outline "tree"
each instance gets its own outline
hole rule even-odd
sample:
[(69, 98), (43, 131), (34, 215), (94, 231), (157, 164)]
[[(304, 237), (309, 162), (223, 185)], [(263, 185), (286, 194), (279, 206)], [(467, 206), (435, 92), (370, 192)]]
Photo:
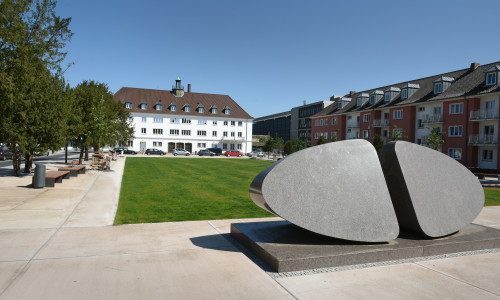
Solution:
[(404, 135), (404, 131), (403, 129), (399, 129), (397, 125), (394, 125), (393, 127), (393, 131), (391, 140), (393, 141), (397, 141), (405, 138)]
[(272, 138), (271, 138), (269, 139), (268, 139), (265, 143), (263, 147), (263, 151), (268, 153), (268, 159), (271, 151), (272, 152), (274, 148), (274, 143)]
[(375, 134), (372, 143), (377, 152), (379, 152), (381, 148), (382, 148), (384, 144), (383, 140), (381, 136), (377, 134)]
[(443, 138), (442, 137), (442, 132), (441, 132), (439, 127), (426, 127), (430, 132), (430, 133), (425, 139), (424, 144), (425, 146), (435, 150), (439, 150), (439, 148), (444, 142)]
[(295, 151), (299, 151), (306, 148), (310, 146), (310, 142), (299, 137), (299, 138), (294, 141), (294, 149)]
[(327, 143), (327, 142), (323, 136), (324, 135), (321, 135), (318, 140), (317, 143), (317, 145), (319, 145)]
[(64, 121), (61, 117), (62, 106), (61, 99), (61, 88), (63, 84), (61, 63), (67, 53), (60, 51), (71, 38), (72, 34), (69, 28), (70, 18), (62, 19), (55, 15), (56, 0), (3, 0), (0, 4), (0, 98), (3, 102), (0, 106), (0, 137), (14, 152), (13, 163), (14, 175), (20, 175), (21, 152), (26, 154), (26, 160), (25, 171), (30, 171), (33, 153), (37, 151), (43, 151), (56, 148), (60, 145), (64, 130)]
[(286, 141), (284, 145), (284, 149), (283, 151), (285, 155), (289, 155), (293, 153), (294, 152), (295, 152), (293, 143), (291, 143), (293, 142), (289, 140), (287, 141)]

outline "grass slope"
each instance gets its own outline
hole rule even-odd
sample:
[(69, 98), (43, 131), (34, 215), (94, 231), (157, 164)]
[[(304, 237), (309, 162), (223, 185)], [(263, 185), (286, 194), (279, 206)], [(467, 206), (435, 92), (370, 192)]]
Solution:
[(267, 161), (240, 159), (176, 158), (132, 158), (128, 157), (126, 163), (122, 183), (120, 198), (115, 224), (120, 224), (219, 219), (266, 217), (274, 216), (254, 204), (249, 195), (249, 186), (254, 177), (272, 163)]

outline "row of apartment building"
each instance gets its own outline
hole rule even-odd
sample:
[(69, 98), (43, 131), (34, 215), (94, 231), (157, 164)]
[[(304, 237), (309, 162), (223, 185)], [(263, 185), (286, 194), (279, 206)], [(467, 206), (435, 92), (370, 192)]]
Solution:
[(239, 150), (244, 153), (252, 151), (252, 117), (244, 110), (228, 95), (222, 95), (191, 92), (191, 84), (186, 92), (178, 77), (171, 90), (159, 90), (124, 87), (119, 90), (114, 96), (115, 101), (123, 103), (130, 112), (130, 123), (134, 128), (134, 138), (128, 142), (128, 147), (136, 151), (143, 151), (149, 148), (156, 148), (170, 153), (177, 148), (184, 149), (191, 153), (207, 148), (220, 148), (224, 150)]
[(500, 169), (498, 134), (500, 122), (500, 88), (499, 84), (500, 62), (480, 66), (476, 63), (472, 63), (469, 68), (428, 77), (394, 84), (359, 92), (351, 92), (347, 95), (335, 98), (334, 103), (312, 116), (311, 144), (315, 146), (321, 136), (327, 140), (341, 140), (361, 138), (373, 141), (374, 135), (380, 135), (385, 142), (396, 138), (424, 145), (432, 127), (437, 127), (441, 131), (444, 142), (439, 150), (468, 167)]

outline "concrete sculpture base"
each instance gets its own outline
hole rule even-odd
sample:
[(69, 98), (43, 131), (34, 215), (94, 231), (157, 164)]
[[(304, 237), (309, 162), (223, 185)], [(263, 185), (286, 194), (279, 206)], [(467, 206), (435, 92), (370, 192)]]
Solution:
[(231, 235), (265, 262), (278, 272), (284, 272), (352, 265), (413, 258), (478, 250), (500, 248), (500, 230), (473, 224), (469, 224), (457, 233), (437, 239), (425, 239), (409, 234), (401, 233), (398, 238), (386, 243), (367, 243), (351, 242), (327, 237), (305, 230), (286, 221), (273, 221), (269, 222), (243, 223), (231, 223)]

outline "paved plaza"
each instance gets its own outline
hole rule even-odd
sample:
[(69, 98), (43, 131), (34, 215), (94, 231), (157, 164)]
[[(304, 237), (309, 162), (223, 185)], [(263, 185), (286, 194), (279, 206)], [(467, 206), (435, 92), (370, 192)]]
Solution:
[[(217, 220), (112, 226), (117, 206), (125, 159), (120, 157), (112, 163), (111, 171), (89, 171), (58, 184), (54, 188), (32, 189), (30, 175), (21, 177), (0, 176), (0, 300), (9, 299), (230, 299), (500, 299), (500, 250), (479, 251), (428, 259), (374, 264), (368, 267), (348, 267), (285, 273), (274, 272), (231, 238), (229, 232), (231, 223), (261, 221), (265, 219)], [(474, 223), (500, 229), (500, 206), (484, 208)], [(64, 164), (60, 161), (46, 161), (47, 170), (54, 169)], [(264, 220), (282, 220), (277, 217)]]

